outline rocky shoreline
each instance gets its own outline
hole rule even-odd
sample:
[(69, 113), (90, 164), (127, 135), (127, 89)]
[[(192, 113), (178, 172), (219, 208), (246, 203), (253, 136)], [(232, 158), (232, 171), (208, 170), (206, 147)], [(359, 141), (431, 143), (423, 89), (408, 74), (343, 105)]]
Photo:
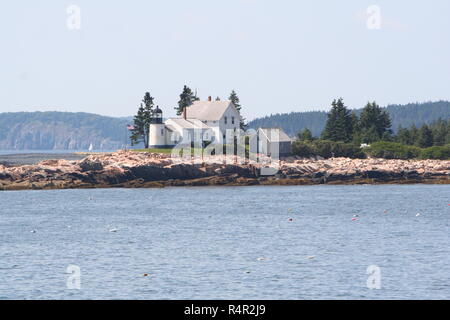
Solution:
[(0, 190), (37, 190), (87, 188), (160, 188), (170, 186), (219, 186), (278, 185), (356, 184), (414, 184), (418, 183), (437, 184), (450, 184), (450, 161), (430, 160), (351, 159), (345, 158), (321, 159), (302, 159), (294, 157), (284, 159), (276, 163), (278, 171), (274, 176), (261, 176), (261, 164), (254, 163), (234, 164), (238, 159), (219, 157), (180, 162), (165, 155), (124, 151), (119, 151), (114, 153), (90, 155), (81, 160), (70, 160), (59, 159), (42, 161), (34, 165), (9, 166), (0, 164)]

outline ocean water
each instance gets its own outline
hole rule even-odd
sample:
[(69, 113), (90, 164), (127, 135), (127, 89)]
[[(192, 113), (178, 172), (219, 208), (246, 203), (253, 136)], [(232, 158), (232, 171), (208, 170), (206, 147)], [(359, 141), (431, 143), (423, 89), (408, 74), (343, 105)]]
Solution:
[[(299, 186), (174, 188), (158, 189), (110, 189), (0, 192), (0, 299), (450, 299), (450, 186), (442, 185), (381, 186)], [(367, 280), (375, 277), (380, 289), (368, 289)], [(79, 268), (79, 275), (67, 273), (69, 264)], [(369, 266), (380, 271), (372, 276), (366, 272)], [(73, 289), (74, 284), (80, 283), (80, 289)]]
[(99, 152), (99, 153), (104, 152), (113, 152), (118, 151), (114, 149), (109, 150), (107, 149), (103, 150), (99, 150), (95, 149), (90, 151), (86, 149), (84, 150), (71, 150), (55, 149), (47, 150), (43, 149), (29, 150), (17, 150), (13, 149), (7, 150), (2, 149), (1, 151), (0, 149), (0, 155), (12, 155), (33, 154), (66, 154), (75, 153), (82, 152), (80, 153), (90, 152), (94, 153)]
[(7, 155), (34, 154), (36, 153), (40, 154), (63, 154), (81, 152), (89, 152), (86, 150), (0, 150), (0, 155)]
[(86, 150), (43, 150), (37, 149), (39, 150), (0, 150), (0, 155), (14, 155), (35, 154), (47, 154), (49, 155), (54, 154), (58, 155), (59, 154), (63, 154), (82, 153), (90, 152), (94, 153), (99, 152), (97, 153), (106, 152), (114, 152), (118, 150), (94, 150), (90, 151)]

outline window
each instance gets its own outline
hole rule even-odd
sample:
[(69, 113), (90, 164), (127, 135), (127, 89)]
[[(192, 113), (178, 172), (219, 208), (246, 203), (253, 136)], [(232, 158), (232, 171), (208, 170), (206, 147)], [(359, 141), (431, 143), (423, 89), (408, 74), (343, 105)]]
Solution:
[(164, 133), (164, 129), (161, 129), (161, 134), (163, 137)]
[(232, 120), (232, 124), (235, 124), (235, 117), (233, 115)]
[(226, 115), (224, 118), (224, 123), (227, 124), (227, 120), (228, 120)]

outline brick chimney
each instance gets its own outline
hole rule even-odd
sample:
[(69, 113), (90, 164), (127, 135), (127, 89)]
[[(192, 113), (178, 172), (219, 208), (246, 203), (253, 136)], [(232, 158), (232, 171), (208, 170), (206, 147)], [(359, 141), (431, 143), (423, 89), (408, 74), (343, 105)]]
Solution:
[(183, 116), (184, 120), (187, 120), (187, 109), (185, 106), (183, 109)]
[(208, 101), (212, 102), (210, 101), (212, 101), (212, 97), (210, 95), (208, 98)]

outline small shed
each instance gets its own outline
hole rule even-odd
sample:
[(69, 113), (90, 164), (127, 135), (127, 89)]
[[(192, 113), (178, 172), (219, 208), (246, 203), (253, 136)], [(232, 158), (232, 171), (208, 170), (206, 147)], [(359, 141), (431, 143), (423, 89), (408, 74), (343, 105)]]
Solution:
[(274, 156), (277, 154), (281, 157), (286, 157), (292, 155), (292, 139), (280, 128), (259, 128), (257, 132), (258, 142), (258, 153), (264, 154), (268, 156)]

